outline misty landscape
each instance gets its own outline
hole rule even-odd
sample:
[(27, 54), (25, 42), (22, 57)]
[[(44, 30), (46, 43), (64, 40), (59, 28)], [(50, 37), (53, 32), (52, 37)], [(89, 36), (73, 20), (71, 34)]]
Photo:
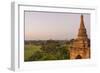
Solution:
[(35, 61), (39, 61), (56, 60), (62, 60), (79, 59), (86, 59), (90, 58), (90, 14), (72, 13), (65, 13), (41, 12), (35, 12), (25, 11), (25, 28), (24, 33), (25, 31), (24, 38), (24, 61), (26, 62)]

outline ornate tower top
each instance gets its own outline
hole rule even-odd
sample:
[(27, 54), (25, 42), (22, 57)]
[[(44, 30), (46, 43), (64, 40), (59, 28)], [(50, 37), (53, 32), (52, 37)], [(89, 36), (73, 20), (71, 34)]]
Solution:
[(78, 37), (76, 38), (81, 39), (87, 39), (87, 35), (86, 30), (84, 23), (84, 20), (83, 15), (81, 15), (80, 20), (80, 26), (78, 34)]

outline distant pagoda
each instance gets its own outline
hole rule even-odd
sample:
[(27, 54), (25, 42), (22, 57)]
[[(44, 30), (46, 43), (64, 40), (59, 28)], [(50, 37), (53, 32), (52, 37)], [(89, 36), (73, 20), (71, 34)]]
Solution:
[(72, 45), (71, 43), (70, 54), (70, 59), (85, 59), (90, 58), (90, 45), (89, 47), (90, 43), (87, 35), (86, 29), (84, 23), (83, 15), (81, 15), (80, 20), (80, 28), (79, 29), (77, 38), (73, 40)]

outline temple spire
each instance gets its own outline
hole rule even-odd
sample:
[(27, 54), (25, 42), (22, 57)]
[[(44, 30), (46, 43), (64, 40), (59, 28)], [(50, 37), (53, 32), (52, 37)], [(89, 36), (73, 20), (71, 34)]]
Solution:
[(83, 15), (81, 15), (80, 20), (80, 29), (83, 28), (85, 28), (84, 23)]
[(84, 18), (82, 14), (80, 17), (80, 26), (78, 34), (78, 38), (80, 39), (84, 39), (85, 38), (86, 40), (87, 36), (86, 29), (84, 23)]
[(86, 59), (90, 58), (90, 44), (89, 40), (87, 36), (86, 29), (84, 23), (84, 18), (82, 14), (80, 17), (80, 24), (77, 38), (72, 41), (72, 43), (69, 53), (70, 55), (70, 59)]

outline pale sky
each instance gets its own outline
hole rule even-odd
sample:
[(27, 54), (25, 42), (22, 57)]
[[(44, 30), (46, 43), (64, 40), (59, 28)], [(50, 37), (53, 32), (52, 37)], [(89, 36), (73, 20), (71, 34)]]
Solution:
[[(82, 14), (68, 13), (60, 13), (42, 12), (26, 11), (25, 12), (25, 40), (46, 40), (50, 39), (57, 40), (67, 40), (72, 39), (77, 37), (79, 27), (80, 23), (80, 15)], [(84, 22), (87, 32), (89, 38), (90, 36), (90, 14), (83, 14), (84, 18)]]

